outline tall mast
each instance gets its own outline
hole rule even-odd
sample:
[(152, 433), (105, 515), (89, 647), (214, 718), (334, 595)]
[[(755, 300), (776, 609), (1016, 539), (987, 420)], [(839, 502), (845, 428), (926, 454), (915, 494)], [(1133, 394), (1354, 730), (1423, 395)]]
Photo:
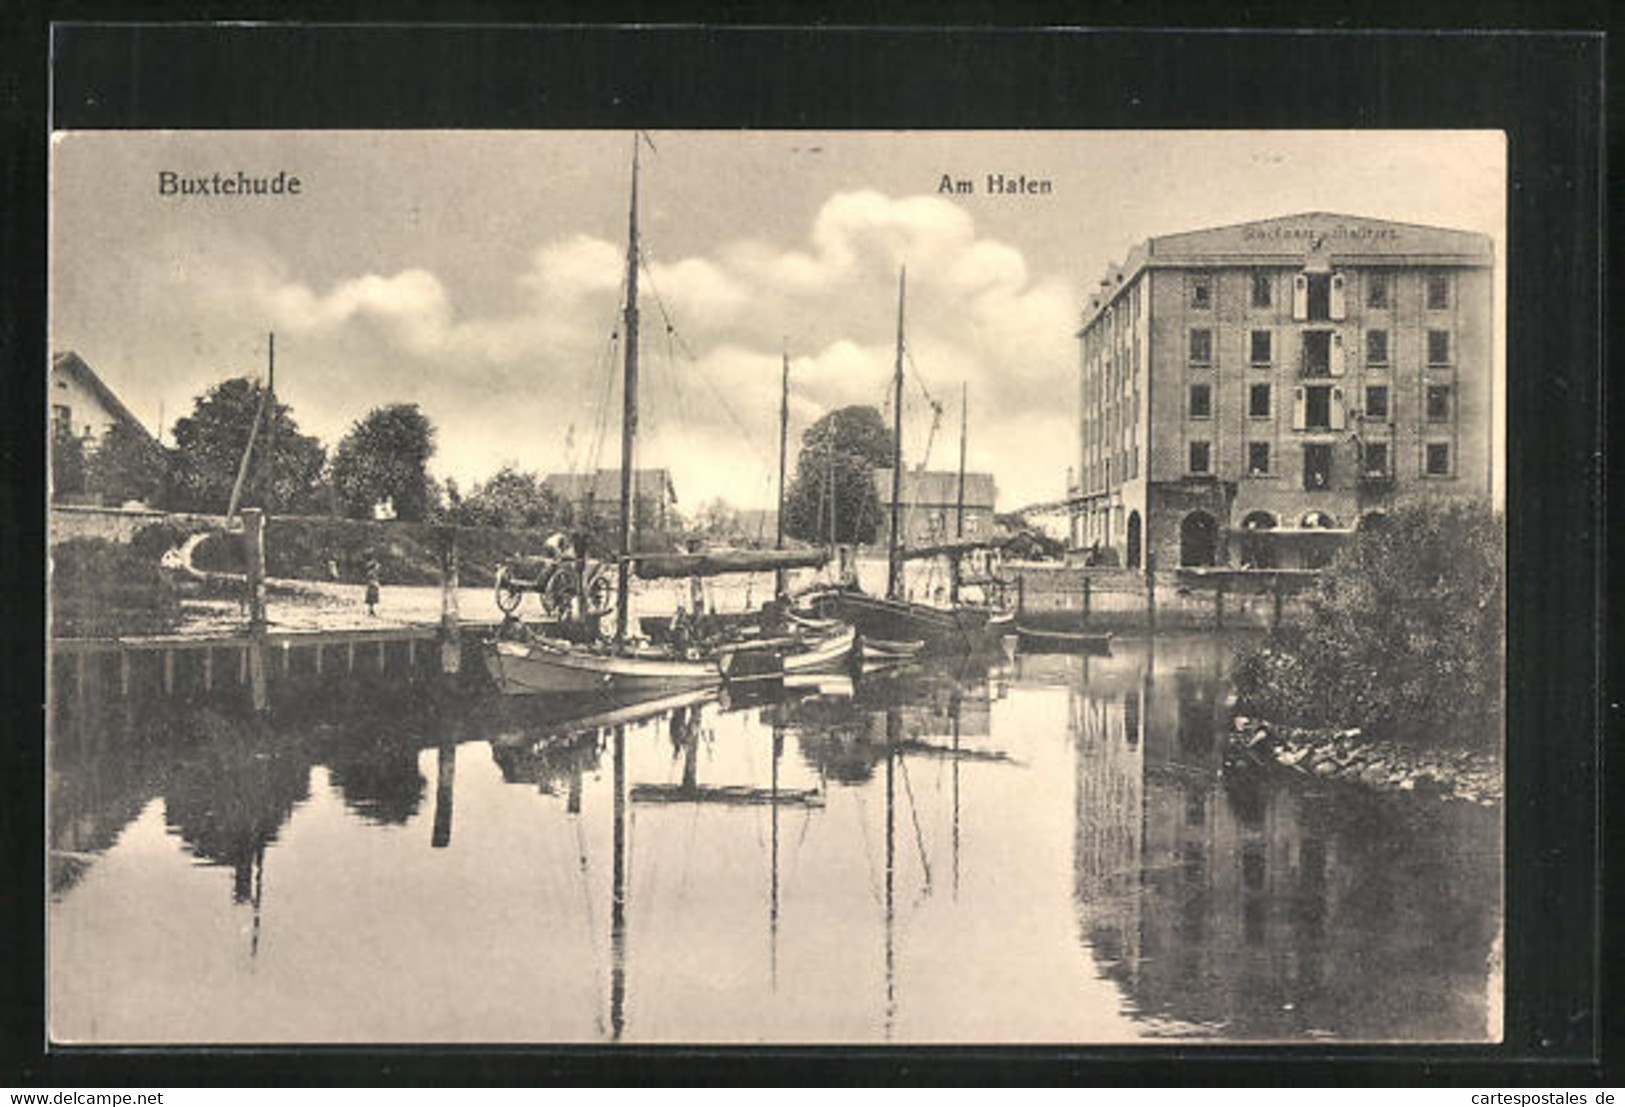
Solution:
[[(779, 435), (779, 472), (776, 521), (776, 536), (775, 549), (782, 550), (784, 546), (785, 471), (786, 467), (788, 404), (788, 381), (790, 365), (786, 346), (783, 356), (781, 382), (781, 403)], [(787, 571), (781, 568), (775, 572), (775, 597), (782, 599), (787, 593)]]
[(828, 536), (829, 546), (833, 549), (837, 543), (837, 524), (833, 462), (833, 448), (835, 436), (834, 426), (831, 422), (826, 438), (825, 453), (825, 496), (828, 506), (829, 525)]
[(899, 557), (900, 496), (902, 464), (902, 412), (904, 372), (904, 309), (907, 266), (900, 268), (898, 317), (894, 382), (894, 447), (892, 463), (892, 489), (888, 535), (888, 580), (887, 595), (889, 599), (898, 600), (902, 598), (902, 563)]
[[(964, 533), (966, 453), (968, 420), (968, 386), (962, 381), (962, 412), (956, 504), (956, 538), (962, 538)], [(960, 556), (957, 552), (950, 560), (950, 601), (956, 603), (959, 597), (960, 575)]]
[(615, 639), (617, 643), (624, 641), (627, 628), (632, 545), (632, 525), (635, 514), (634, 449), (637, 427), (638, 335), (638, 231), (637, 227), (638, 137), (635, 131), (630, 194), (626, 292), (623, 326), (624, 334), (623, 413), (621, 455), (621, 487), (619, 528), (616, 627)]
[(263, 466), (263, 505), (268, 514), (272, 508), (275, 488), (276, 407), (275, 380), (274, 332), (268, 332), (268, 420), (266, 428), (266, 451)]

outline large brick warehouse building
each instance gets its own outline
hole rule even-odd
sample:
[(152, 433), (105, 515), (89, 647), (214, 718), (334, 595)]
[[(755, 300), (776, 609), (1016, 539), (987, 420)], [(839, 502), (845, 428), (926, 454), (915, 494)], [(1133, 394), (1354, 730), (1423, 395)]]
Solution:
[(1328, 558), (1339, 537), (1407, 498), (1491, 496), (1494, 405), (1492, 243), (1482, 234), (1320, 212), (1151, 238), (1135, 247), (1123, 265), (1110, 267), (1084, 308), (1081, 331), (1081, 456), (1072, 497), (1072, 543), (1130, 568), (1185, 566), (1313, 567)]

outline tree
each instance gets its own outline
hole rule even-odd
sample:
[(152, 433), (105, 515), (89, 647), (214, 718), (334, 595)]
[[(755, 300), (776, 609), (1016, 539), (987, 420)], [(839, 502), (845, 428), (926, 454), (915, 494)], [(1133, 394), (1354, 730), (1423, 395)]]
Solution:
[[(164, 494), (166, 505), (173, 510), (222, 513), (229, 507), (231, 492), (261, 403), (262, 387), (245, 376), (221, 382), (194, 400), (194, 412), (175, 421)], [(288, 406), (277, 401), (267, 413), (255, 439), (254, 453), (240, 502), (278, 513), (321, 512), (325, 501), (323, 486), (324, 449), (316, 438), (301, 434)]]
[(50, 451), (52, 497), (56, 499), (83, 493), (86, 485), (86, 462), (82, 439), (71, 434), (58, 432), (54, 434)]
[(894, 438), (878, 410), (871, 406), (855, 405), (832, 411), (804, 432), (795, 477), (785, 495), (785, 531), (791, 536), (818, 543), (828, 540), (830, 508), (825, 475), (833, 472), (836, 541), (843, 544), (873, 542), (882, 510), (873, 486), (873, 470), (892, 467)]
[(152, 503), (163, 486), (167, 459), (161, 448), (144, 433), (124, 423), (113, 423), (88, 460), (85, 480), (87, 488), (109, 502), (118, 504), (133, 500)]
[(1504, 636), (1504, 559), (1502, 518), (1483, 505), (1470, 502), (1405, 506), (1361, 529), (1310, 593), (1308, 617), (1238, 658), (1235, 671), (1237, 695), (1245, 711), (1283, 723), (1312, 726), (1352, 726), (1419, 739), (1444, 733), (1461, 743), (1494, 746), (1500, 733), (1501, 660), (1497, 646)]
[(394, 404), (375, 409), (353, 426), (336, 448), (332, 465), (332, 479), (345, 515), (354, 518), (371, 518), (374, 506), (385, 499), (392, 503), (397, 519), (422, 522), (429, 508), (429, 479), (425, 465), (434, 451), (434, 428), (415, 404)]
[[(456, 496), (455, 503), (448, 504), (448, 514), (452, 521), (461, 525), (496, 527), (511, 529), (540, 529), (561, 525), (564, 515), (563, 506), (555, 493), (544, 486), (535, 473), (521, 471), (512, 465), (505, 465), (485, 482), (477, 484), (467, 496)], [(455, 485), (448, 480), (448, 500), (452, 500), (456, 492)]]

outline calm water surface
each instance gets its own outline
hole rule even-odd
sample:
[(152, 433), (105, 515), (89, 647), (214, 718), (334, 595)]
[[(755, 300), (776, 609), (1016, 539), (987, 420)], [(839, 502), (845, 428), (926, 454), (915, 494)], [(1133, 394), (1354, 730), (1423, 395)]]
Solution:
[(794, 691), (769, 704), (698, 698), (574, 722), (499, 703), (403, 704), (386, 711), (314, 703), (303, 719), (258, 723), (203, 709), (155, 718), (88, 717), (56, 727), (51, 778), (50, 1023), (55, 1039), (80, 1042), (1129, 1041), (1148, 1038), (1481, 1040), (1497, 1031), (1494, 952), (1500, 925), (1499, 811), (1306, 787), (1275, 775), (1224, 776), (1219, 757), (1230, 643), (1212, 636), (1116, 642), (1112, 658), (1041, 657), (906, 672)]

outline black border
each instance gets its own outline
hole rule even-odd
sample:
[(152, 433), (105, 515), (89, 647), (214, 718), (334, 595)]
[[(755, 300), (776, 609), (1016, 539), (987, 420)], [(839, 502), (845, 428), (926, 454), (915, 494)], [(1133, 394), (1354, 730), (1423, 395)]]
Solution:
[[(0, 579), (6, 592), (5, 705), (0, 807), (6, 878), (0, 882), (0, 997), (5, 997), (0, 1084), (36, 1089), (94, 1085), (708, 1083), (1448, 1083), (1573, 1085), (1607, 1078), (1599, 1059), (1612, 982), (1601, 978), (1599, 766), (1604, 608), (1602, 299), (1604, 40), (1598, 33), (1279, 33), (1133, 29), (1105, 30), (519, 26), (56, 24), (35, 13), (12, 44), (17, 64), (0, 70), (8, 137), (2, 224), (8, 293), (0, 333), (10, 417), (0, 422), (0, 452), (14, 476), (0, 483), (0, 502), (12, 522), (0, 538)], [(375, 127), (1241, 128), (1458, 127), (1505, 129), (1510, 143), (1508, 380), (1509, 670), (1507, 1045), (1497, 1047), (1013, 1049), (710, 1049), (42, 1051), (41, 735), (44, 399), (29, 366), (45, 365), (46, 88), (56, 127), (370, 128)], [(186, 3), (190, 17), (263, 15)], [(107, 10), (78, 5), (57, 17), (106, 18)], [(482, 19), (524, 19), (513, 7), (485, 9)]]

